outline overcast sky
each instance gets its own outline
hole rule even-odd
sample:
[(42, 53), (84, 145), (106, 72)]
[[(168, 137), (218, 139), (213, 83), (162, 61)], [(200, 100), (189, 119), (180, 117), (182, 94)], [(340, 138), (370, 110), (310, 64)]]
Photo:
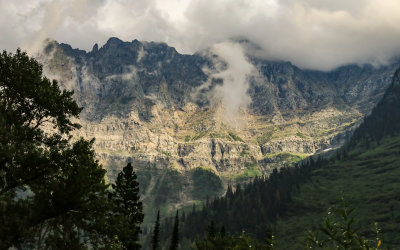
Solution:
[(340, 65), (350, 63), (385, 63), (389, 58), (400, 54), (400, 0), (63, 0), (0, 0), (0, 49), (13, 50), (19, 47), (32, 51), (38, 48), (43, 40), (48, 37), (71, 45), (76, 48), (90, 50), (95, 42), (102, 46), (110, 36), (114, 36), (127, 41), (135, 39), (147, 41), (161, 41), (173, 46), (181, 53), (192, 53), (233, 37), (245, 37), (262, 47), (262, 56), (268, 59), (288, 60), (300, 67), (305, 68), (328, 70)]

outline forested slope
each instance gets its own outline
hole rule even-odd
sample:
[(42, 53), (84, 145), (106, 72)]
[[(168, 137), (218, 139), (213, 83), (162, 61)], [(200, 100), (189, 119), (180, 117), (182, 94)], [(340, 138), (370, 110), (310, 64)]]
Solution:
[[(187, 243), (204, 238), (203, 243), (211, 247), (216, 238), (210, 239), (210, 225), (212, 224), (215, 231), (227, 232), (227, 235), (239, 235), (243, 231), (247, 232), (250, 238), (255, 238), (262, 242), (274, 235), (276, 240), (275, 248), (280, 249), (302, 249), (307, 230), (318, 230), (329, 208), (340, 206), (343, 198), (355, 208), (354, 217), (356, 227), (361, 235), (369, 239), (376, 237), (374, 223), (377, 222), (381, 231), (382, 247), (393, 248), (400, 245), (400, 198), (399, 193), (400, 161), (400, 82), (399, 69), (394, 75), (392, 83), (379, 103), (356, 131), (348, 144), (343, 147), (330, 159), (323, 159), (319, 157), (310, 158), (300, 166), (282, 168), (279, 172), (275, 171), (268, 177), (257, 178), (248, 184), (243, 186), (229, 187), (225, 196), (204, 204), (203, 209), (193, 210), (185, 218), (181, 218), (181, 235), (183, 248), (196, 247), (194, 243)], [(172, 221), (165, 220), (162, 238), (162, 242), (168, 242)]]
[(289, 206), (290, 208), (286, 216), (279, 220), (277, 224), (277, 238), (283, 250), (294, 246), (300, 239), (307, 228), (316, 227), (329, 206), (339, 203), (341, 195), (356, 208), (356, 216), (359, 222), (360, 230), (367, 235), (373, 234), (373, 223), (377, 221), (382, 231), (383, 243), (385, 247), (393, 248), (400, 245), (400, 197), (399, 193), (400, 185), (400, 122), (400, 69), (394, 75), (392, 83), (382, 99), (355, 132), (350, 141), (338, 154), (338, 159), (333, 160), (328, 164), (313, 172), (308, 183), (301, 186), (297, 193), (293, 195), (293, 200)]

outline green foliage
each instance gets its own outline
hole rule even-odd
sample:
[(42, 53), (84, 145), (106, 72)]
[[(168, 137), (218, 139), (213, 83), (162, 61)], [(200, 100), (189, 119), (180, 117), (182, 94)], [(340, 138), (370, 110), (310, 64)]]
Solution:
[(296, 134), (296, 136), (301, 137), (299, 138), (305, 139), (306, 137), (302, 132), (298, 131)]
[(206, 136), (207, 133), (205, 132), (201, 132), (197, 134), (190, 139), (193, 141), (195, 141), (205, 136)]
[(131, 166), (127, 166), (119, 175), (117, 182), (113, 187), (115, 191), (107, 199), (107, 187), (104, 176), (105, 172), (95, 159), (95, 155), (92, 148), (93, 140), (88, 141), (81, 138), (73, 140), (69, 133), (81, 126), (72, 122), (70, 118), (77, 118), (81, 110), (72, 98), (72, 92), (60, 90), (55, 80), (51, 82), (42, 75), (42, 66), (24, 53), (18, 51), (14, 56), (3, 51), (0, 57), (0, 98), (0, 131), (1, 135), (0, 158), (0, 232), (0, 248), (6, 248), (86, 249), (89, 245), (94, 248), (121, 249), (123, 244), (129, 249), (137, 248), (125, 243), (136, 239), (140, 229), (138, 225), (143, 219), (140, 202), (135, 202), (139, 188)]
[[(305, 243), (307, 248), (340, 249), (380, 249), (383, 241), (385, 246), (394, 248), (400, 244), (398, 236), (400, 232), (399, 226), (400, 216), (397, 211), (400, 204), (398, 197), (400, 171), (398, 164), (400, 157), (400, 139), (398, 135), (400, 131), (400, 69), (395, 74), (392, 86), (388, 90), (380, 103), (355, 133), (350, 143), (339, 151), (337, 159), (325, 160), (320, 157), (316, 160), (312, 158), (298, 166), (276, 170), (268, 177), (256, 178), (244, 187), (237, 185), (235, 190), (229, 185), (226, 195), (206, 203), (201, 211), (194, 211), (187, 217), (182, 230), (183, 237), (193, 240), (204, 234), (205, 221), (213, 221), (207, 232), (207, 237), (195, 242), (198, 249), (223, 249), (230, 244), (224, 241), (226, 234), (218, 235), (215, 231), (215, 225), (224, 226), (231, 233), (238, 233), (245, 230), (259, 240), (273, 227), (277, 231), (278, 245), (283, 249), (301, 249), (296, 243), (299, 233), (316, 225), (321, 217), (321, 213), (336, 200), (336, 196), (344, 190), (351, 201), (359, 206), (357, 216), (360, 220), (356, 221), (353, 216), (353, 209), (346, 204), (341, 208), (334, 210), (325, 220), (321, 230), (323, 234), (322, 238), (311, 231)], [(371, 220), (379, 222), (382, 227), (382, 240), (377, 228), (376, 240), (368, 240), (361, 235), (371, 236), (372, 232), (366, 226)], [(249, 249), (251, 239), (244, 236), (238, 249)], [(271, 237), (272, 247), (275, 239)], [(251, 243), (253, 247), (257, 243)]]
[(163, 174), (157, 182), (152, 192), (154, 198), (154, 202), (156, 206), (161, 205), (159, 204), (164, 204), (169, 201), (176, 202), (179, 200), (178, 194), (179, 192), (178, 191), (182, 189), (183, 183), (183, 177), (178, 171), (169, 169)]
[(270, 130), (269, 130), (265, 132), (260, 136), (257, 139), (257, 143), (259, 144), (263, 144), (269, 141), (272, 137), (274, 133), (274, 130), (272, 129)]
[(204, 200), (207, 196), (217, 196), (221, 193), (222, 189), (222, 182), (220, 178), (213, 172), (211, 170), (200, 168), (196, 168), (193, 173), (192, 177), (193, 181), (193, 187), (192, 194), (195, 199), (200, 199)]
[(207, 132), (203, 131), (199, 133), (192, 136), (188, 135), (186, 135), (184, 141), (186, 142), (195, 141), (200, 139), (207, 135)]
[(250, 178), (254, 178), (258, 176), (262, 176), (262, 174), (257, 165), (248, 165), (246, 170), (240, 174), (235, 176), (235, 180), (238, 181), (244, 181), (249, 179)]
[(303, 160), (306, 158), (307, 158), (307, 154), (298, 154), (286, 152), (281, 152), (279, 153), (274, 153), (268, 154), (264, 157), (267, 158), (272, 158), (276, 161), (281, 162), (287, 165), (288, 166), (290, 166)]
[(110, 208), (106, 193), (107, 186), (104, 181), (105, 172), (95, 159), (95, 155), (92, 148), (93, 142), (77, 138), (72, 140), (69, 132), (80, 127), (72, 118), (77, 118), (81, 110), (72, 98), (73, 92), (60, 90), (56, 81), (51, 81), (42, 75), (42, 67), (35, 59), (28, 57), (26, 53), (18, 51), (13, 55), (4, 51), (0, 56), (0, 218), (0, 248), (31, 248), (70, 249), (84, 249), (88, 245), (95, 247), (113, 244), (106, 228), (107, 214)]
[(230, 137), (231, 138), (235, 141), (237, 141), (244, 142), (242, 138), (241, 138), (232, 132), (230, 130), (228, 133)]
[(396, 198), (398, 197), (400, 170), (397, 165), (400, 160), (400, 137), (395, 137), (382, 139), (380, 145), (365, 151), (360, 145), (347, 153), (347, 158), (330, 162), (323, 167), (312, 172), (310, 176), (310, 182), (301, 185), (299, 191), (293, 194), (293, 199), (287, 216), (278, 220), (277, 233), (278, 244), (287, 249), (295, 249), (302, 236), (302, 232), (315, 227), (320, 223), (327, 208), (333, 205), (337, 206), (338, 195), (344, 192), (345, 197), (357, 208), (357, 219), (354, 223), (360, 229), (359, 233), (363, 235), (374, 235), (374, 231), (369, 228), (376, 220), (382, 229), (382, 241), (386, 247), (392, 248), (400, 244), (399, 238), (400, 230), (398, 226), (400, 222), (400, 215), (397, 211), (400, 206), (400, 201)]
[[(288, 209), (288, 203), (292, 200), (291, 193), (298, 188), (298, 184), (307, 180), (307, 177), (311, 170), (319, 167), (324, 162), (320, 160), (317, 162), (311, 162), (301, 167), (282, 168), (279, 173), (276, 168), (269, 177), (256, 177), (249, 183), (243, 187), (238, 183), (234, 189), (229, 185), (225, 196), (216, 198), (212, 201), (207, 200), (201, 211), (194, 210), (186, 216), (186, 220), (182, 225), (182, 229), (181, 234), (183, 239), (195, 240), (204, 235), (204, 231), (209, 221), (213, 221), (220, 227), (224, 226), (229, 234), (234, 235), (240, 234), (244, 230), (250, 234), (258, 241), (263, 241), (273, 227), (278, 217), (285, 216)], [(271, 245), (274, 245), (274, 241), (269, 241)], [(205, 245), (210, 247), (208, 243)]]
[[(241, 234), (235, 235), (226, 234), (224, 226), (218, 233), (212, 220), (207, 228), (206, 236), (201, 240), (196, 239), (195, 243), (196, 249), (201, 250), (232, 250), (239, 249), (244, 250), (251, 249), (270, 250), (274, 249), (274, 244), (273, 240), (265, 243), (261, 243), (248, 234), (243, 231)], [(271, 235), (271, 240), (274, 237)]]
[(117, 237), (128, 250), (135, 249), (140, 249), (140, 246), (138, 242), (140, 233), (141, 233), (140, 225), (143, 221), (144, 216), (142, 212), (143, 208), (142, 202), (140, 201), (139, 190), (139, 185), (136, 174), (133, 170), (131, 163), (128, 163), (118, 175), (115, 184), (112, 184), (113, 191), (111, 192), (109, 196), (115, 207), (114, 212), (116, 212), (115, 220), (117, 220), (117, 226), (115, 230)]
[(343, 206), (339, 208), (328, 210), (328, 214), (319, 231), (322, 235), (322, 236), (309, 230), (307, 234), (308, 234), (304, 241), (305, 247), (309, 249), (380, 249), (381, 241), (379, 233), (380, 231), (376, 225), (376, 238), (373, 240), (368, 240), (360, 234), (354, 225), (355, 223), (355, 218), (353, 215), (354, 208), (349, 207), (348, 203), (342, 198)]

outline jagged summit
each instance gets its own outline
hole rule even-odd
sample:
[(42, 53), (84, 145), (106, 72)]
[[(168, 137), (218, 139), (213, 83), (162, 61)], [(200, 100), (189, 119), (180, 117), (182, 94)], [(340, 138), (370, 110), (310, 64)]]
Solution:
[[(83, 108), (81, 137), (96, 137), (95, 147), (99, 160), (110, 169), (109, 174), (110, 179), (118, 170), (114, 166), (122, 166), (128, 161), (132, 162), (149, 186), (143, 187), (144, 193), (150, 197), (157, 188), (151, 176), (161, 176), (169, 171), (178, 171), (177, 176), (183, 176), (182, 185), (191, 190), (191, 177), (194, 170), (200, 167), (211, 171), (225, 180), (240, 181), (262, 174), (268, 174), (275, 168), (290, 164), (317, 152), (338, 147), (344, 143), (366, 114), (370, 113), (389, 85), (397, 64), (379, 67), (354, 65), (344, 66), (330, 72), (303, 70), (288, 62), (279, 62), (250, 57), (235, 45), (218, 45), (214, 51), (215, 55), (205, 54), (183, 55), (164, 43), (134, 41), (126, 42), (111, 37), (102, 47), (96, 46), (89, 52), (73, 48), (65, 43), (49, 42), (40, 58), (49, 77), (58, 79), (62, 87), (75, 90), (75, 98)], [(192, 199), (191, 191), (185, 190), (173, 202), (180, 202)], [(236, 57), (230, 58), (232, 52)]]

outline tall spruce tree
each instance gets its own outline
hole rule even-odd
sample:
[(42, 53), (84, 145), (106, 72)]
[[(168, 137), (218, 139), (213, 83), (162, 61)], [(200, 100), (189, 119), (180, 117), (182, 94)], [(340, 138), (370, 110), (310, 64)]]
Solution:
[(136, 174), (133, 170), (131, 163), (128, 163), (118, 175), (115, 184), (112, 184), (113, 191), (110, 196), (116, 207), (116, 212), (119, 219), (120, 226), (118, 226), (117, 235), (121, 242), (128, 250), (135, 249), (140, 249), (139, 239), (139, 235), (141, 232), (140, 225), (143, 221), (144, 215), (142, 211), (143, 207), (142, 203), (140, 200), (139, 189), (139, 185)]
[(152, 244), (152, 248), (153, 250), (157, 250), (159, 247), (159, 243), (160, 225), (160, 212), (158, 209), (156, 221), (154, 227), (152, 239), (151, 244)]
[(169, 250), (177, 250), (179, 245), (179, 219), (178, 210), (176, 213), (172, 235), (170, 246)]

